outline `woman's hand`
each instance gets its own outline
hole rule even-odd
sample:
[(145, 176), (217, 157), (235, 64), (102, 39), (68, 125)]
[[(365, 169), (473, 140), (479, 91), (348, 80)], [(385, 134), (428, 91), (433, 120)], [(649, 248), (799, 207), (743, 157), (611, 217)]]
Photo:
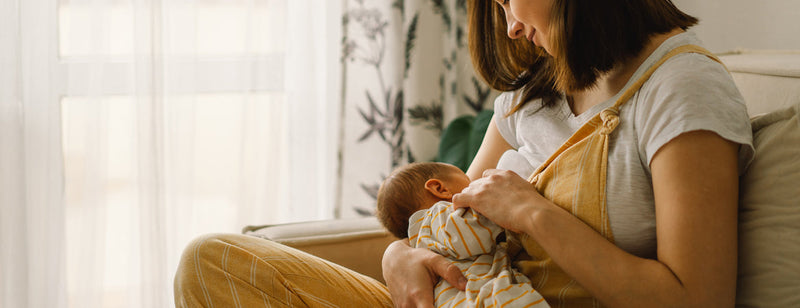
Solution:
[(393, 242), (387, 248), (382, 259), (382, 267), (383, 275), (392, 298), (395, 307), (433, 307), (433, 290), (435, 285), (441, 277), (460, 290), (464, 290), (466, 286), (466, 280), (459, 269), (442, 256), (426, 249), (410, 247), (406, 239)]
[(554, 205), (538, 193), (535, 187), (515, 173), (507, 170), (490, 169), (483, 172), (483, 176), (472, 183), (460, 193), (453, 196), (452, 200), (455, 207), (460, 208), (469, 207), (486, 217), (493, 222), (504, 228), (516, 232), (523, 232), (527, 233), (534, 215), (537, 211)]

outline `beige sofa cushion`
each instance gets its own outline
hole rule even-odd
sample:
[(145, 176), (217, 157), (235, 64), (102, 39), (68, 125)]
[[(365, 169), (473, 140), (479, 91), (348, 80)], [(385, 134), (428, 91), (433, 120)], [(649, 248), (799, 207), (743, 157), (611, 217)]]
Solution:
[(385, 249), (395, 238), (381, 226), (375, 217), (317, 221), (274, 225), (248, 226), (241, 231), (245, 234), (268, 239), (306, 252), (338, 264), (382, 282), (381, 260)]
[(737, 297), (737, 307), (800, 307), (800, 98), (793, 106), (753, 119), (755, 158), (741, 180), (741, 191), (739, 219), (739, 259)]
[(788, 107), (800, 100), (800, 51), (762, 51), (742, 50), (725, 54), (720, 57), (730, 71), (736, 84), (743, 96), (748, 108), (748, 113), (752, 116), (766, 113)]

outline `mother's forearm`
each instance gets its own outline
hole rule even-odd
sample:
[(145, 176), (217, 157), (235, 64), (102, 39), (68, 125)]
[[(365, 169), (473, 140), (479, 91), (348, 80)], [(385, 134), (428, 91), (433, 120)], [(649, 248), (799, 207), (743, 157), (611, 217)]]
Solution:
[(693, 299), (695, 294), (684, 287), (678, 277), (664, 264), (656, 260), (639, 258), (622, 250), (574, 216), (553, 204), (550, 208), (534, 213), (528, 223), (525, 232), (540, 244), (557, 264), (607, 307), (690, 307), (699, 302)]

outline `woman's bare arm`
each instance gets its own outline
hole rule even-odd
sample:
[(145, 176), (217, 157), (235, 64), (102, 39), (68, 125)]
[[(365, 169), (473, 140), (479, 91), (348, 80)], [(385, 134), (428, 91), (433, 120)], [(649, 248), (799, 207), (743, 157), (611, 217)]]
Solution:
[(512, 148), (500, 134), (495, 122), (494, 117), (490, 122), (485, 135), (478, 152), (469, 167), (466, 173), (471, 180), (475, 180), (481, 177), (485, 170), (496, 168), (498, 161), (504, 152)]

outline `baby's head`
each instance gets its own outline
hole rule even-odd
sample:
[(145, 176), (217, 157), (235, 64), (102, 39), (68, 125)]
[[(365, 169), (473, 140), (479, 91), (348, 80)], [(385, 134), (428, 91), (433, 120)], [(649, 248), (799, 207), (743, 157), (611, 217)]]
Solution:
[(466, 174), (457, 167), (449, 164), (425, 162), (423, 163), (414, 163), (396, 168), (384, 181), (378, 191), (377, 200), (377, 210), (376, 215), (381, 223), (395, 236), (399, 238), (407, 237), (409, 219), (413, 213), (419, 210), (429, 208), (438, 201), (451, 201), (453, 195), (460, 192), (469, 185), (469, 179)]

